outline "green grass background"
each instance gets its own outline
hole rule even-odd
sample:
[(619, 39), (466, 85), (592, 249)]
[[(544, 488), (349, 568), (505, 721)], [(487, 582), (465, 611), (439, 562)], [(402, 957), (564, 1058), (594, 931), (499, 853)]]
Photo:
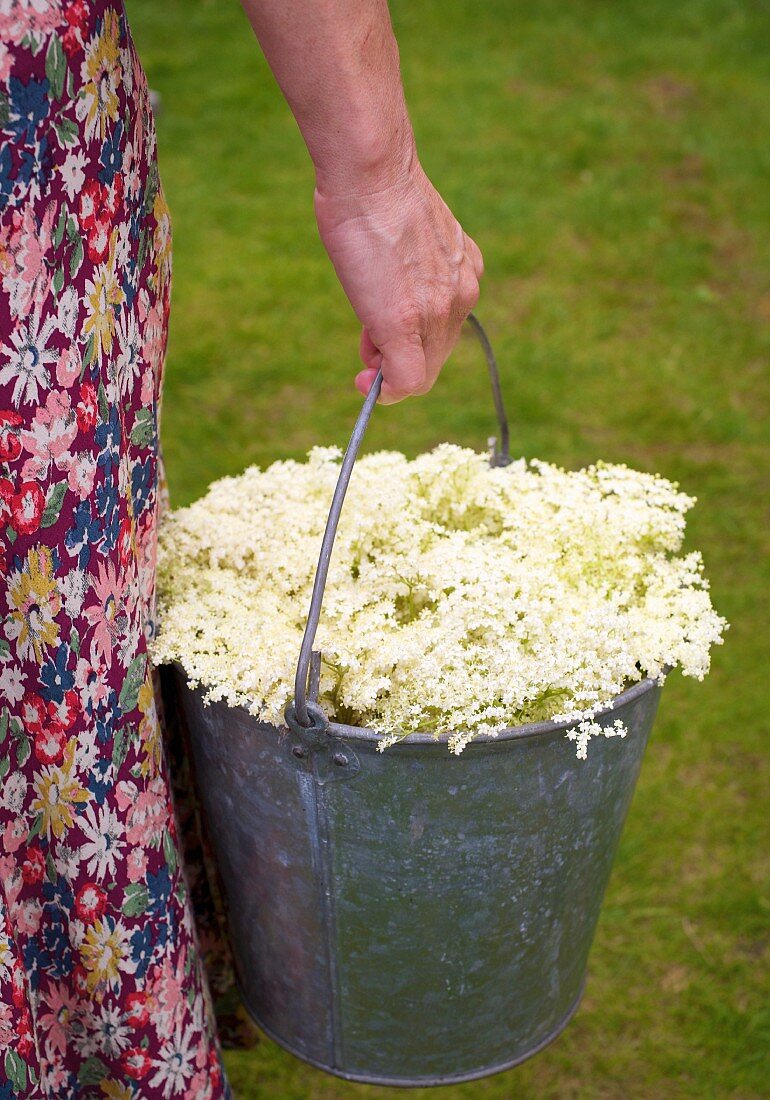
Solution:
[[(487, 269), (478, 310), (497, 348), (510, 412), (514, 452), (577, 467), (601, 457), (666, 474), (700, 499), (691, 520), (690, 545), (703, 549), (716, 605), (733, 625), (703, 685), (671, 676), (613, 874), (591, 959), (588, 991), (577, 1018), (550, 1048), (511, 1073), (460, 1087), (412, 1092), (438, 1100), (573, 1097), (770, 1097), (768, 810), (768, 552), (770, 283), (770, 7), (754, 0), (393, 0), (392, 10), (418, 143), (426, 170), (485, 254)], [(356, 412), (357, 325), (318, 241), (312, 214), (312, 172), (303, 144), (235, 0), (128, 0), (132, 28), (151, 83), (163, 96), (158, 123), (161, 170), (176, 233), (173, 311), (163, 414), (163, 440), (174, 504), (188, 503), (215, 477), (281, 457), (301, 457), (312, 444), (345, 443)], [(464, 339), (429, 397), (376, 411), (366, 447), (395, 447), (413, 455), (445, 439), (482, 448), (493, 420), (483, 362), (471, 338)], [(398, 1091), (345, 1084), (310, 1069), (265, 1040), (254, 1052), (229, 1053), (227, 1064), (238, 1099), (318, 1100), (397, 1097)]]

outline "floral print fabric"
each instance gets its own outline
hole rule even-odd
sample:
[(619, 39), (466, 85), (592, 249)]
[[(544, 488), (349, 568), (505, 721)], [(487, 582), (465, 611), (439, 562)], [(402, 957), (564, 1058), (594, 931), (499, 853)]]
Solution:
[(154, 126), (145, 81), (119, 0), (0, 0), (0, 666), (0, 1097), (216, 1100), (227, 1093), (185, 880), (146, 644), (154, 630), (155, 551), (159, 498), (158, 426), (171, 271), (170, 222), (156, 166)]

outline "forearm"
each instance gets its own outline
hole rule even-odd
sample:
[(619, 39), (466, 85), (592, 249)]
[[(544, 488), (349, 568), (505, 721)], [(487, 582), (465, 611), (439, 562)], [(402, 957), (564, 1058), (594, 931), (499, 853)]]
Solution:
[(360, 391), (367, 392), (379, 369), (384, 376), (380, 400), (386, 403), (429, 390), (459, 334), (461, 323), (476, 302), (483, 265), (479, 249), (463, 230), (420, 167), (404, 98), (396, 46), (386, 0), (241, 0), (259, 42), (301, 130), (316, 168), (315, 210), (320, 235), (362, 328), (360, 353), (364, 368), (355, 379)]
[(413, 136), (402, 89), (398, 51), (391, 24), (386, 0), (241, 0), (267, 60), (298, 123), (316, 169), (318, 191), (341, 194), (383, 189), (408, 172), (414, 153)]

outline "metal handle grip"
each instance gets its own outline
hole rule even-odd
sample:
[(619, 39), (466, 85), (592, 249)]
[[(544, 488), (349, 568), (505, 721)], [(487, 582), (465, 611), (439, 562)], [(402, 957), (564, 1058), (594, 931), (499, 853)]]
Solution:
[[(328, 729), (330, 724), (324, 712), (316, 702), (320, 672), (320, 654), (313, 649), (334, 542), (343, 503), (360, 445), (382, 386), (383, 377), (380, 369), (363, 403), (343, 458), (326, 525), (317, 566), (309, 610), (295, 677), (295, 698), (286, 708), (287, 722), (309, 728)], [(508, 424), (503, 401), (496, 359), (485, 331), (475, 315), (471, 313), (467, 319), (476, 333), (486, 356), (499, 430), (500, 445), (492, 441), (493, 449), (490, 461), (494, 467), (510, 464)]]

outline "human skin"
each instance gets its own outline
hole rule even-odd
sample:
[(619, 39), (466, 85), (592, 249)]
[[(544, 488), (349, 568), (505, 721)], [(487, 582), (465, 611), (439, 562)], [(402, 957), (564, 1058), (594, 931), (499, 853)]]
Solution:
[(464, 319), (477, 302), (483, 263), (479, 247), (464, 231), (425, 174), (419, 162), (400, 75), (399, 57), (386, 0), (241, 0), (267, 60), (298, 123), (315, 167), (314, 207), (320, 236), (361, 326), (360, 356), (364, 366), (355, 379), (359, 391), (367, 393), (380, 366), (383, 371), (382, 404), (429, 391), (457, 340)]

